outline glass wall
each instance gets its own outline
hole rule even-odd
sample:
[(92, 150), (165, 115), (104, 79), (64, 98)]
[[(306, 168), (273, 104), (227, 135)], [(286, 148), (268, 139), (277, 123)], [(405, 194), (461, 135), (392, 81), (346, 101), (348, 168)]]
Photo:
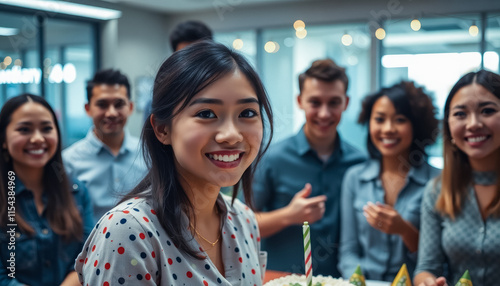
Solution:
[[(44, 96), (54, 109), (60, 123), (63, 142), (63, 146), (68, 146), (84, 136), (91, 125), (91, 120), (85, 115), (84, 106), (86, 99), (85, 85), (96, 70), (95, 50), (96, 44), (95, 23), (59, 19), (49, 16), (42, 19), (29, 14), (21, 14), (0, 12), (0, 106), (11, 97), (27, 92)], [(39, 54), (43, 51), (43, 57)]]

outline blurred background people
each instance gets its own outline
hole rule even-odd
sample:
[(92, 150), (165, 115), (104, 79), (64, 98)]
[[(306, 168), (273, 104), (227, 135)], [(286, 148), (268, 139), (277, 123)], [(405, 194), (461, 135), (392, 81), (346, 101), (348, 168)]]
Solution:
[(426, 146), (433, 144), (438, 133), (438, 124), (431, 98), (411, 82), (401, 82), (389, 88), (385, 88), (374, 94), (366, 97), (363, 101), (358, 123), (368, 124), (367, 148), (370, 154), (370, 160), (350, 168), (346, 173), (342, 187), (340, 260), (339, 267), (344, 277), (349, 278), (359, 264), (367, 279), (389, 281), (393, 281), (404, 262), (412, 274), (415, 267), (420, 223), (420, 208), (424, 187), (429, 180), (439, 174), (439, 170), (427, 164)]
[(263, 249), (268, 251), (268, 269), (299, 273), (303, 273), (304, 265), (303, 249), (297, 246), (302, 245), (302, 225), (305, 220), (310, 224), (312, 243), (313, 273), (338, 277), (337, 263), (340, 217), (340, 188), (344, 172), (350, 167), (365, 160), (362, 153), (340, 138), (337, 127), (350, 100), (346, 93), (348, 86), (348, 79), (344, 68), (340, 67), (331, 59), (316, 60), (306, 71), (298, 77), (300, 93), (297, 97), (298, 106), (305, 112), (306, 122), (297, 134), (274, 145), (270, 149), (256, 175), (254, 183), (254, 197), (257, 209), (260, 211), (257, 215), (260, 230), (263, 237)]
[[(12, 98), (5, 103), (0, 113), (0, 140), (3, 158), (0, 162), (0, 242), (0, 285), (79, 285), (78, 278), (73, 266), (75, 259), (82, 248), (85, 240), (94, 226), (91, 202), (85, 186), (67, 176), (62, 165), (60, 129), (53, 110), (47, 102), (41, 97), (30, 94), (24, 94)], [(14, 252), (14, 278), (9, 275), (12, 271), (10, 259)], [(15, 221), (8, 220), (8, 212), (15, 215)], [(18, 224), (14, 228), (9, 224)]]
[(444, 158), (444, 167), (441, 176), (429, 184), (425, 192), (422, 205), (422, 221), (417, 268), (415, 272), (415, 285), (422, 286), (441, 285), (455, 285), (464, 272), (468, 270), (475, 286), (497, 285), (500, 280), (500, 239), (500, 182), (498, 178), (500, 174), (500, 75), (484, 70), (465, 74), (451, 90), (445, 104), (443, 126)]
[(106, 212), (116, 205), (118, 197), (130, 191), (146, 175), (146, 168), (143, 158), (140, 154), (139, 139), (130, 135), (125, 126), (129, 117), (132, 113), (134, 105), (130, 99), (130, 85), (126, 76), (117, 70), (108, 69), (97, 72), (87, 84), (87, 96), (88, 102), (85, 106), (85, 110), (88, 116), (92, 118), (93, 124), (84, 138), (70, 146), (63, 151), (63, 158), (67, 172), (85, 184), (91, 196), (94, 208), (94, 216), (95, 222)]

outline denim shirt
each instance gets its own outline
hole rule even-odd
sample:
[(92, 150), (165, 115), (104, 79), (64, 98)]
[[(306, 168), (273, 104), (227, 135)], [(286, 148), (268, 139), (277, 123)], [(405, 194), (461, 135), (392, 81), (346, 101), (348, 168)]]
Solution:
[[(372, 227), (367, 221), (362, 208), (369, 202), (375, 203), (379, 202), (384, 203), (385, 192), (380, 179), (380, 161), (372, 159), (364, 163), (354, 166), (346, 172), (342, 188), (341, 211), (342, 220), (341, 227), (340, 258), (339, 267), (344, 278), (349, 278), (359, 264), (366, 278), (373, 280), (393, 281), (402, 264), (407, 263), (408, 271), (412, 274), (416, 264), (416, 252), (411, 253), (407, 248), (399, 235), (386, 234)], [(425, 163), (418, 167), (411, 167), (406, 177), (405, 185), (401, 190), (393, 207), (404, 220), (408, 221), (419, 230), (420, 226), (420, 207), (426, 183), (439, 174), (439, 170)]]
[[(19, 229), (15, 229), (15, 280), (7, 275), (11, 272), (7, 263), (11, 252), (8, 248), (10, 235), (7, 231), (10, 227), (0, 229), (0, 286), (29, 285), (33, 286), (37, 285), (48, 286), (59, 285), (74, 268), (75, 259), (81, 250), (86, 239), (93, 227), (92, 205), (86, 188), (79, 182), (73, 180), (72, 189), (72, 194), (83, 221), (83, 232), (84, 236), (81, 241), (64, 242), (62, 238), (52, 230), (44, 210), (41, 216), (37, 212), (32, 192), (26, 189), (20, 180), (15, 180), (15, 203), (16, 211), (35, 231), (33, 236), (23, 233)], [(47, 196), (41, 195), (45, 206), (47, 205)]]
[[(342, 179), (346, 170), (350, 167), (366, 160), (365, 155), (340, 138), (338, 134), (332, 155), (325, 162), (320, 159), (315, 151), (309, 144), (302, 128), (297, 134), (272, 146), (264, 157), (256, 173), (253, 186), (254, 196), (256, 208), (260, 211), (270, 211), (282, 208), (288, 205), (296, 193), (303, 189), (306, 183), (310, 183), (312, 187), (311, 197), (326, 194), (325, 211), (323, 218), (310, 225), (313, 273), (337, 277), (341, 274), (337, 270), (340, 215), (340, 195)], [(268, 269), (299, 273), (304, 273), (304, 260), (302, 226), (298, 225), (292, 225), (273, 235), (264, 239), (262, 243), (262, 249), (268, 252)]]
[(104, 214), (115, 206), (124, 194), (128, 193), (143, 179), (147, 172), (146, 165), (140, 152), (140, 146), (138, 138), (131, 136), (125, 129), (125, 134), (122, 145), (117, 155), (113, 154), (107, 145), (97, 138), (93, 127), (89, 129), (86, 137), (65, 149), (62, 153), (65, 168), (68, 174), (78, 180), (84, 183), (89, 192), (93, 204), (94, 216), (94, 221), (98, 221)]

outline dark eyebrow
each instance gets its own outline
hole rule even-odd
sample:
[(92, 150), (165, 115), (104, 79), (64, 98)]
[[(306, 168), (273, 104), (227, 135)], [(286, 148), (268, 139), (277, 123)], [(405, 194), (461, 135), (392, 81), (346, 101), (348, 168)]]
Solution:
[[(188, 105), (191, 106), (197, 104), (213, 104), (222, 105), (224, 104), (222, 100), (209, 98), (199, 98), (194, 100)], [(237, 105), (238, 104), (256, 103), (259, 104), (259, 101), (255, 98), (245, 98), (237, 101)]]
[(464, 105), (457, 105), (452, 108), (453, 109), (464, 109), (467, 107)]
[(493, 105), (497, 106), (498, 105), (494, 102), (489, 101), (485, 102), (481, 102), (479, 105), (479, 107), (483, 107), (489, 105)]
[[(22, 121), (24, 122), (19, 122), (18, 125), (26, 125), (30, 126), (35, 125), (32, 122), (28, 121)], [(51, 125), (52, 123), (52, 121), (43, 121), (39, 124), (44, 125)]]

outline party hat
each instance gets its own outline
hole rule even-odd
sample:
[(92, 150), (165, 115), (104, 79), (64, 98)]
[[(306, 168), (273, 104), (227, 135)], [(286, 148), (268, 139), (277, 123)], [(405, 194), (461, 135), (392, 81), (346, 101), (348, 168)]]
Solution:
[(349, 280), (350, 283), (357, 286), (366, 286), (365, 279), (365, 278), (361, 270), (360, 265), (358, 265), (356, 269), (352, 275)]
[(456, 284), (455, 286), (473, 286), (470, 275), (468, 270), (465, 271), (465, 272)]
[(392, 286), (412, 286), (410, 277), (407, 269), (406, 264), (403, 264), (395, 278), (391, 285)]

